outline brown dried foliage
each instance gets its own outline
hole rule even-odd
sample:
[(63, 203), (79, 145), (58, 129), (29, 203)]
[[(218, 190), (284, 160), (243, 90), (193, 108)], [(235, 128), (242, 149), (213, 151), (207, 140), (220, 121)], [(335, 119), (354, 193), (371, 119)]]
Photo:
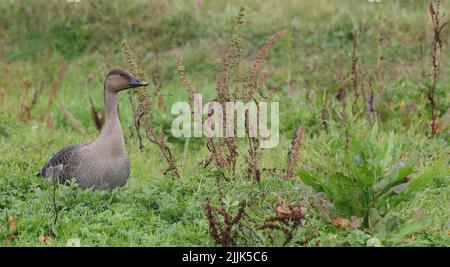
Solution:
[(67, 72), (68, 67), (67, 63), (63, 62), (62, 62), (59, 67), (58, 71), (53, 83), (52, 82), (51, 90), (54, 95), (56, 95), (60, 88), (61, 83), (65, 76)]
[[(217, 143), (217, 145), (213, 138), (208, 138), (206, 142), (206, 146), (210, 154), (209, 158), (203, 162), (203, 167), (205, 168), (209, 166), (211, 162), (214, 162), (216, 166), (220, 169), (222, 169), (226, 168), (227, 164), (223, 156), (223, 138), (218, 138)], [(211, 107), (210, 109), (209, 107), (208, 118), (213, 115), (213, 111)]]
[(370, 119), (376, 119), (376, 111), (374, 107), (374, 99), (375, 99), (373, 90), (370, 90), (366, 101), (366, 106), (365, 108), (368, 115)]
[[(25, 76), (22, 80), (23, 88), (23, 92), (19, 98), (18, 105), (18, 119), (24, 122), (29, 121), (33, 118), (32, 110), (36, 105), (43, 92), (46, 87), (44, 85), (51, 82), (50, 89), (51, 93), (48, 98), (48, 108), (51, 107), (58, 94), (63, 80), (67, 72), (68, 66), (64, 61), (59, 66), (57, 73), (52, 77), (51, 76), (50, 81), (42, 78), (35, 88), (32, 83)], [(39, 120), (44, 121), (46, 120), (49, 128), (53, 128), (52, 118), (50, 113), (45, 116), (41, 114), (38, 118)], [(46, 65), (42, 68), (34, 68), (32, 81), (40, 80), (36, 78), (39, 70), (44, 69), (42, 70), (47, 71)]]
[(155, 93), (158, 97), (158, 107), (162, 109), (163, 111), (167, 111), (167, 105), (164, 100), (163, 95), (159, 94), (162, 88), (162, 80), (160, 71), (161, 67), (160, 62), (159, 52), (155, 52), (154, 54), (154, 58), (153, 63), (154, 61), (153, 67), (151, 73), (151, 79), (154, 86), (156, 88)]
[(249, 148), (248, 149), (248, 153), (245, 157), (248, 164), (247, 172), (246, 173), (247, 177), (253, 177), (253, 179), (259, 183), (261, 179), (261, 171), (259, 167), (259, 163), (261, 156), (261, 151), (257, 148), (259, 148), (259, 139), (256, 137), (250, 137), (249, 133), (248, 120), (248, 112), (246, 115), (246, 131), (248, 139)]
[(330, 117), (329, 111), (328, 110), (327, 105), (325, 102), (324, 106), (321, 111), (321, 116), (322, 124), (323, 128), (328, 135), (329, 132), (328, 125), (328, 121)]
[[(222, 58), (221, 62), (222, 68), (216, 75), (216, 89), (218, 96), (218, 100), (221, 105), (224, 106), (231, 100), (231, 96), (229, 88), (230, 72), (233, 67), (237, 67), (239, 63), (239, 56), (235, 56), (238, 49), (236, 46), (237, 42), (233, 42), (229, 48), (227, 52)], [(236, 137), (231, 137), (219, 138), (218, 146), (220, 151), (224, 150), (223, 146), (225, 142), (227, 149), (227, 153), (225, 156), (225, 165), (234, 172), (236, 165), (236, 160), (238, 156), (238, 152), (236, 142)], [(225, 111), (223, 114), (223, 125), (227, 126), (227, 115)], [(236, 123), (233, 126), (235, 133), (236, 131)]]
[[(215, 162), (216, 166), (221, 169), (226, 168), (231, 169), (234, 173), (236, 165), (236, 160), (238, 156), (238, 152), (235, 137), (218, 137), (216, 143), (214, 138), (208, 138), (206, 145), (210, 153), (209, 158), (202, 163), (205, 168), (212, 162)], [(216, 75), (216, 83), (217, 101), (223, 106), (232, 99), (229, 89), (230, 77), (230, 70), (239, 64), (236, 55), (237, 48), (235, 43), (232, 43), (221, 60), (221, 70)], [(172, 54), (175, 58), (181, 82), (188, 93), (189, 102), (194, 103), (194, 94), (198, 93), (199, 90), (191, 85), (187, 79), (185, 70), (180, 55), (174, 50), (172, 50)], [(222, 115), (223, 123), (225, 126), (227, 122), (226, 112)], [(213, 115), (212, 110), (211, 109), (207, 116), (209, 117)], [(234, 128), (236, 132), (236, 125), (233, 125)]]
[[(144, 127), (146, 135), (150, 142), (157, 145), (164, 157), (168, 165), (167, 169), (163, 171), (164, 175), (171, 173), (175, 177), (179, 178), (180, 177), (178, 169), (176, 165), (176, 160), (167, 143), (167, 139), (162, 130), (157, 134), (152, 124), (151, 114), (152, 112), (152, 105), (149, 95), (145, 89), (137, 89), (138, 106), (134, 109), (134, 118), (136, 130), (138, 134), (141, 125)], [(143, 71), (138, 66), (135, 60), (132, 52), (126, 40), (121, 42), (122, 48), (122, 52), (126, 57), (132, 74), (144, 80), (148, 80)]]
[(22, 79), (23, 87), (24, 89), (23, 94), (20, 95), (18, 103), (18, 118), (23, 121), (27, 121), (27, 120), (31, 119), (31, 105), (24, 104), (25, 100), (24, 99), (29, 93), (31, 85), (28, 79), (24, 78)]
[(352, 85), (354, 93), (355, 105), (359, 98), (358, 86), (359, 86), (358, 68), (357, 70), (358, 64), (357, 48), (358, 42), (358, 33), (353, 31), (352, 36), (353, 45), (352, 47), (351, 68), (351, 74)]
[(288, 152), (288, 167), (283, 178), (284, 180), (288, 180), (294, 173), (293, 166), (295, 166), (299, 161), (300, 157), (299, 155), (301, 146), (302, 146), (304, 134), (304, 125), (300, 126), (298, 130), (294, 132), (293, 137), (291, 143), (291, 147)]
[(431, 55), (432, 69), (432, 79), (431, 83), (428, 87), (428, 91), (427, 96), (431, 110), (431, 121), (430, 126), (431, 130), (430, 137), (434, 137), (438, 131), (437, 117), (438, 115), (438, 106), (436, 97), (437, 85), (438, 78), (440, 74), (441, 59), (442, 49), (443, 48), (442, 31), (447, 24), (447, 22), (441, 24), (440, 19), (440, 1), (437, 0), (436, 9), (432, 3), (429, 4), (429, 12), (432, 20), (433, 36)]
[(256, 230), (277, 230), (282, 231), (285, 237), (284, 246), (288, 244), (292, 239), (295, 231), (297, 227), (301, 225), (301, 222), (305, 220), (305, 216), (308, 209), (308, 205), (304, 203), (287, 203), (280, 198), (273, 204), (273, 209), (276, 214), (275, 216), (271, 216), (266, 218), (264, 223), (256, 228)]
[[(236, 159), (238, 155), (234, 137), (226, 138), (221, 138), (219, 137), (216, 143), (213, 138), (208, 138), (206, 144), (207, 149), (210, 153), (210, 157), (202, 163), (205, 169), (211, 162), (215, 162), (216, 166), (221, 169), (229, 167), (234, 171)], [(230, 100), (228, 89), (228, 78), (231, 67), (230, 61), (232, 57), (232, 45), (230, 51), (222, 59), (222, 70), (216, 75), (216, 89), (218, 97), (218, 101), (224, 106), (226, 102)], [(194, 104), (194, 94), (199, 92), (198, 88), (194, 88), (187, 79), (186, 72), (181, 57), (175, 49), (171, 51), (176, 61), (177, 68), (180, 78), (182, 84), (188, 93), (188, 98), (191, 103)], [(224, 150), (224, 143), (226, 143), (228, 149), (228, 153), (225, 157), (223, 156)], [(226, 123), (226, 112), (223, 115), (223, 122)], [(207, 116), (209, 117), (213, 115), (212, 110), (211, 109)]]
[(85, 129), (79, 120), (76, 119), (68, 109), (63, 106), (61, 106), (61, 112), (68, 123), (73, 127), (83, 134), (85, 133)]
[(174, 49), (172, 49), (171, 52), (172, 54), (175, 59), (177, 68), (180, 78), (182, 84), (188, 93), (188, 98), (192, 105), (194, 102), (194, 94), (197, 94), (199, 90), (197, 89), (199, 88), (194, 88), (188, 80), (186, 74), (185, 68), (183, 64), (182, 59), (179, 53)]
[[(208, 203), (207, 203), (202, 206), (208, 221), (210, 229), (210, 233), (213, 238), (217, 244), (226, 247), (233, 247), (237, 245), (233, 236), (233, 231), (235, 227), (239, 222), (245, 215), (245, 202), (240, 202), (239, 209), (235, 216), (231, 216), (229, 212), (225, 209), (225, 205), (223, 201), (221, 201), (221, 207), (219, 208), (214, 207)], [(218, 218), (221, 216), (222, 220)]]
[(247, 79), (246, 84), (246, 92), (244, 98), (246, 100), (252, 99), (256, 101), (256, 94), (259, 93), (258, 88), (259, 76), (264, 65), (265, 60), (267, 57), (270, 49), (277, 40), (286, 33), (285, 29), (278, 31), (271, 35), (262, 47), (258, 51), (255, 58), (252, 63), (250, 74)]
[[(38, 84), (37, 88), (33, 88), (32, 84), (25, 76), (22, 80), (23, 88), (24, 89), (23, 94), (21, 94), (19, 98), (18, 109), (18, 119), (24, 122), (31, 120), (33, 118), (32, 111), (42, 93), (44, 89), (44, 81), (42, 81)], [(32, 96), (29, 100), (25, 99), (30, 95)], [(36, 76), (36, 70), (32, 75)]]
[[(216, 85), (215, 87), (217, 95), (217, 100), (223, 107), (228, 102), (232, 100), (232, 96), (236, 97), (236, 90), (233, 95), (229, 90), (230, 84), (230, 74), (233, 68), (237, 68), (239, 64), (240, 54), (240, 42), (237, 36), (235, 36), (223, 57), (221, 59), (221, 68), (216, 75)], [(206, 145), (210, 155), (208, 159), (204, 161), (203, 166), (206, 168), (211, 162), (215, 162), (216, 166), (221, 169), (226, 168), (230, 169), (234, 174), (236, 167), (236, 161), (239, 154), (236, 143), (236, 137), (218, 137), (216, 143), (213, 138), (208, 138)], [(227, 115), (225, 111), (222, 115), (224, 130), (227, 128)], [(234, 132), (236, 132), (236, 123), (233, 124)], [(212, 111), (209, 111), (208, 117), (213, 115)]]
[[(258, 51), (255, 58), (252, 63), (250, 73), (246, 79), (244, 87), (244, 92), (243, 99), (247, 101), (252, 100), (257, 102), (257, 95), (261, 95), (259, 91), (259, 85), (260, 81), (259, 77), (262, 69), (264, 66), (265, 59), (267, 58), (270, 49), (277, 40), (286, 33), (285, 29), (278, 31), (271, 35), (262, 47)], [(249, 125), (248, 120), (248, 113), (247, 111), (245, 121), (246, 132), (248, 139), (249, 147), (248, 151), (248, 155), (246, 155), (246, 159), (248, 164), (247, 175), (248, 177), (252, 177), (259, 183), (261, 176), (261, 172), (259, 168), (259, 163), (261, 156), (261, 152), (259, 148), (259, 141), (258, 137), (250, 137)]]
[(379, 91), (381, 95), (383, 95), (385, 90), (385, 86), (383, 81), (382, 74), (383, 65), (384, 57), (382, 52), (382, 48), (384, 41), (384, 35), (381, 28), (380, 27), (378, 34), (377, 40), (378, 48), (378, 53), (376, 71), (376, 77), (379, 85), (380, 91)]
[[(257, 100), (257, 95), (261, 95), (258, 89), (260, 84), (266, 77), (261, 78), (260, 75), (269, 52), (274, 43), (287, 31), (285, 30), (280, 30), (271, 35), (262, 47), (258, 51), (251, 65), (250, 73), (243, 78), (239, 70), (240, 61), (243, 48), (241, 45), (240, 35), (241, 25), (243, 24), (244, 8), (241, 8), (237, 18), (237, 31), (234, 35), (228, 48), (221, 60), (221, 68), (216, 75), (216, 83), (217, 101), (223, 106), (230, 101), (235, 100), (239, 97), (244, 101)], [(218, 168), (222, 169), (226, 168), (235, 172), (236, 167), (236, 163), (239, 153), (236, 142), (236, 137), (218, 137), (217, 139), (211, 138), (207, 139), (206, 146), (210, 154), (209, 158), (203, 162), (203, 167), (207, 168), (213, 161)], [(248, 164), (247, 176), (252, 177), (259, 182), (261, 174), (259, 167), (259, 162), (261, 155), (261, 151), (259, 151), (259, 142), (258, 138), (249, 136), (248, 112), (247, 111), (245, 122), (246, 133), (248, 137), (249, 148), (248, 153), (245, 157)], [(193, 102), (193, 95), (197, 92), (187, 79), (185, 70), (180, 56), (174, 49), (171, 54), (175, 57), (177, 67), (181, 82), (188, 93), (190, 102)], [(235, 79), (231, 79), (231, 73), (234, 68), (239, 73)], [(243, 85), (242, 95), (238, 96), (239, 82)], [(227, 115), (225, 111), (223, 115), (223, 125), (227, 125)], [(207, 116), (213, 116), (211, 110)], [(236, 133), (236, 121), (233, 126)], [(232, 82), (237, 82), (238, 84), (231, 85)], [(229, 90), (233, 86), (234, 92)]]
[(91, 118), (94, 123), (95, 126), (98, 131), (101, 131), (102, 128), (104, 123), (104, 112), (100, 113), (95, 106), (91, 98), (89, 98), (90, 108), (91, 114)]
[(11, 242), (16, 238), (18, 234), (17, 223), (16, 219), (10, 214), (8, 213), (6, 213), (6, 225), (7, 233), (5, 239), (5, 245), (10, 245)]

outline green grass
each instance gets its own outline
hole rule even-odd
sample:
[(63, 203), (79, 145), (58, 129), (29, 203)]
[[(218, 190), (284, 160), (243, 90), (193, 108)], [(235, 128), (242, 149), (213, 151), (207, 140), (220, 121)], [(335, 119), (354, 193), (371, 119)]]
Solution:
[[(111, 191), (80, 190), (75, 184), (60, 186), (55, 197), (60, 210), (57, 224), (53, 224), (53, 185), (35, 176), (45, 162), (64, 145), (94, 140), (98, 133), (90, 117), (89, 98), (101, 109), (103, 104), (102, 86), (105, 74), (115, 66), (127, 67), (126, 60), (120, 53), (120, 41), (126, 38), (134, 50), (140, 65), (149, 76), (158, 71), (163, 92), (171, 95), (163, 98), (169, 110), (173, 102), (186, 100), (186, 93), (180, 83), (170, 48), (177, 48), (182, 55), (189, 79), (202, 90), (204, 99), (214, 99), (215, 72), (219, 69), (218, 60), (225, 50), (235, 28), (235, 19), (241, 5), (246, 7), (242, 36), (247, 64), (269, 35), (284, 27), (288, 31), (272, 48), (265, 70), (272, 73), (263, 86), (264, 93), (280, 103), (280, 145), (265, 151), (261, 163), (262, 168), (285, 168), (293, 130), (301, 124), (305, 125), (304, 144), (300, 151), (300, 166), (328, 177), (331, 171), (345, 172), (347, 165), (343, 164), (345, 123), (339, 115), (330, 115), (329, 123), (337, 124), (334, 133), (325, 133), (321, 118), (322, 108), (341, 110), (342, 106), (335, 98), (340, 87), (350, 90), (350, 78), (352, 43), (350, 32), (359, 31), (357, 54), (361, 70), (361, 85), (366, 91), (373, 88), (381, 141), (393, 134), (395, 150), (391, 160), (392, 164), (402, 161), (413, 168), (412, 180), (418, 177), (428, 168), (442, 161), (443, 167), (421, 188), (406, 198), (389, 198), (377, 225), (342, 229), (333, 226), (314, 205), (307, 212), (307, 223), (296, 230), (288, 246), (366, 246), (369, 239), (378, 238), (383, 246), (450, 246), (450, 183), (448, 170), (450, 86), (448, 74), (450, 69), (449, 29), (445, 29), (442, 69), (438, 87), (440, 133), (432, 139), (428, 139), (430, 111), (426, 100), (426, 85), (431, 81), (422, 75), (420, 42), (424, 43), (424, 63), (426, 74), (431, 71), (429, 53), (431, 34), (425, 1), (384, 1), (380, 4), (371, 4), (365, 1), (247, 1), (207, 1), (200, 7), (193, 1), (177, 1), (171, 4), (154, 1), (82, 1), (78, 5), (62, 1), (0, 2), (0, 118), (0, 246), (44, 246), (41, 236), (52, 236), (52, 246), (65, 246), (70, 238), (79, 238), (82, 246), (215, 246), (202, 206), (206, 202), (219, 207), (221, 198), (234, 215), (240, 201), (246, 201), (248, 217), (244, 223), (254, 227), (274, 214), (272, 207), (278, 197), (288, 202), (303, 200), (313, 203), (324, 201), (332, 215), (350, 217), (348, 211), (342, 212), (295, 174), (287, 183), (277, 174), (264, 173), (259, 184), (245, 177), (245, 159), (240, 155), (237, 174), (217, 181), (217, 169), (203, 169), (199, 164), (209, 156), (203, 140), (191, 140), (185, 154), (185, 139), (168, 138), (179, 164), (182, 178), (174, 180), (161, 174), (166, 166), (157, 147), (146, 140), (144, 152), (139, 152), (137, 140), (129, 138), (132, 121), (132, 111), (126, 93), (120, 96), (120, 114), (132, 167), (130, 179), (124, 187)], [(284, 238), (281, 232), (274, 232), (273, 242), (264, 232), (238, 228), (235, 233), (237, 244), (243, 246), (282, 246)], [(374, 123), (364, 112), (348, 126), (358, 130), (351, 153), (357, 154)], [(154, 97), (154, 122), (167, 132), (174, 117), (157, 105)], [(30, 119), (19, 120), (19, 103), (28, 104), (39, 87), (43, 90), (32, 109)], [(62, 104), (87, 128), (83, 135), (68, 124), (60, 112)], [(375, 76), (378, 56), (383, 55), (380, 80)], [(61, 64), (68, 64), (67, 72), (60, 82), (57, 74)], [(246, 143), (241, 139), (239, 151), (246, 154)], [(11, 229), (8, 215), (16, 221), (16, 230)], [(299, 93), (295, 97), (288, 96), (289, 87)], [(406, 114), (405, 107), (410, 104), (417, 108)], [(374, 154), (383, 148), (373, 141)], [(375, 165), (386, 159), (375, 154)], [(381, 43), (376, 40), (380, 32), (385, 36)], [(448, 3), (442, 2), (441, 10), (448, 10)], [(54, 83), (58, 84), (56, 95), (51, 89)], [(355, 110), (363, 110), (360, 102)]]

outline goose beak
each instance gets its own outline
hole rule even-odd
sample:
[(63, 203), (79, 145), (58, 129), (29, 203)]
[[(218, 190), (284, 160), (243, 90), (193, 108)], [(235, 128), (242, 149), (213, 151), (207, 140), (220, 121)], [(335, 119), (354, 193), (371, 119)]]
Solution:
[(132, 76), (130, 78), (130, 87), (127, 88), (129, 88), (144, 87), (150, 85), (146, 82), (142, 81), (136, 77)]

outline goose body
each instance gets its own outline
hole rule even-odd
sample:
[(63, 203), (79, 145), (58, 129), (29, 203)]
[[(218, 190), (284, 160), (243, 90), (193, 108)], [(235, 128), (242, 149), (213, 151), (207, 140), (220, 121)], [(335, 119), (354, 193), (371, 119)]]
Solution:
[(122, 129), (118, 118), (117, 99), (118, 92), (127, 89), (149, 85), (141, 81), (124, 70), (120, 69), (114, 69), (106, 77), (104, 86), (105, 118), (105, 122), (98, 138), (94, 141), (89, 143), (70, 145), (61, 149), (45, 164), (38, 176), (42, 176), (48, 179), (53, 177), (62, 183), (74, 177), (79, 185), (83, 188), (111, 189), (125, 185), (130, 174), (130, 162), (126, 153)]

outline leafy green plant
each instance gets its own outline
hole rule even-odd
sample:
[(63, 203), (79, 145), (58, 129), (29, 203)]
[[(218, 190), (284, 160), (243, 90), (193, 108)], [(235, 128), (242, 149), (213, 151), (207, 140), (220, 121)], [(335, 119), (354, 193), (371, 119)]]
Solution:
[(330, 121), (330, 135), (327, 143), (320, 141), (307, 145), (306, 151), (312, 154), (321, 162), (309, 162), (317, 165), (316, 169), (311, 166), (303, 166), (296, 169), (297, 173), (305, 184), (312, 186), (316, 190), (325, 193), (332, 201), (338, 213), (346, 217), (354, 216), (363, 217), (365, 226), (371, 226), (379, 221), (379, 217), (392, 205), (419, 190), (423, 187), (430, 184), (434, 177), (438, 175), (443, 168), (442, 163), (438, 163), (428, 168), (417, 178), (411, 179), (410, 175), (414, 172), (413, 167), (399, 160), (402, 146), (398, 137), (392, 132), (386, 133), (380, 131), (378, 124), (374, 124), (368, 131), (365, 124), (357, 123), (347, 126), (345, 133), (339, 132), (338, 125), (335, 121)]

